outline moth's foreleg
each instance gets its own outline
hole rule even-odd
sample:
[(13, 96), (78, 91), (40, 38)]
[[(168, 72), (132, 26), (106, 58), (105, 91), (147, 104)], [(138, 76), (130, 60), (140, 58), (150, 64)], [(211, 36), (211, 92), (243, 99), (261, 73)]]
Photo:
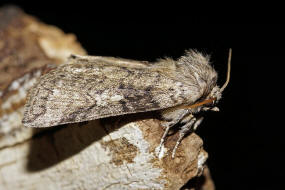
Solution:
[(200, 117), (197, 121), (196, 119), (196, 123), (195, 121), (192, 131), (193, 129), (193, 133), (201, 123), (202, 122), (204, 118), (202, 117)]
[(165, 141), (167, 135), (171, 127), (172, 127), (178, 123), (187, 115), (189, 111), (187, 110), (179, 110), (179, 112), (176, 112), (175, 117), (170, 121), (163, 124), (163, 125), (165, 128), (165, 130), (163, 136), (162, 136), (160, 144), (158, 148), (158, 152), (160, 152), (163, 144)]
[(189, 133), (191, 131), (195, 131), (202, 121), (203, 119), (203, 117), (197, 119), (192, 115), (190, 115), (188, 116), (184, 118), (183, 118), (182, 122), (185, 121), (187, 121), (187, 123), (181, 127), (180, 131), (179, 132), (179, 137), (173, 150), (172, 154), (172, 158), (174, 158), (176, 151), (178, 147), (185, 135)]
[(194, 117), (192, 117), (191, 120), (184, 125), (183, 125), (179, 131), (179, 137), (173, 150), (172, 154), (172, 158), (174, 158), (176, 151), (183, 138), (191, 129), (191, 128), (195, 122), (196, 120), (196, 118)]

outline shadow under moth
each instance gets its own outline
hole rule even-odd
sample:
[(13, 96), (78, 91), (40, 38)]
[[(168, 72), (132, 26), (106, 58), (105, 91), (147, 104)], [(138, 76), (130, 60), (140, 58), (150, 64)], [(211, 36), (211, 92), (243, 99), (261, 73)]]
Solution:
[(177, 147), (185, 135), (190, 131), (194, 131), (201, 122), (203, 118), (198, 116), (199, 112), (208, 110), (217, 111), (216, 103), (221, 99), (221, 95), (229, 81), (231, 50), (230, 48), (229, 54), (227, 79), (224, 85), (220, 88), (217, 84), (217, 73), (209, 62), (210, 57), (193, 50), (187, 51), (185, 55), (176, 60), (169, 58), (161, 59), (156, 62), (137, 61), (111, 57), (71, 55), (66, 64), (58, 66), (57, 68), (42, 76), (34, 87), (30, 90), (25, 107), (23, 122), (24, 126), (31, 127), (49, 127), (69, 123), (80, 122), (113, 116), (134, 113), (158, 110), (164, 122), (165, 131), (158, 146), (160, 151), (162, 147), (170, 128), (180, 123), (179, 138), (172, 152), (172, 157), (174, 157)]

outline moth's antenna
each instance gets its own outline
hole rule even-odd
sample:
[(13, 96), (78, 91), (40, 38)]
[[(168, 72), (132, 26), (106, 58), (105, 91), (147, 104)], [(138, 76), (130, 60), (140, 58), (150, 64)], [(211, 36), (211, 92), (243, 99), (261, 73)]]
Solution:
[(225, 89), (229, 82), (230, 78), (231, 63), (232, 51), (231, 47), (229, 50), (228, 63), (227, 77), (226, 81), (222, 87), (221, 86), (220, 92), (221, 92)]

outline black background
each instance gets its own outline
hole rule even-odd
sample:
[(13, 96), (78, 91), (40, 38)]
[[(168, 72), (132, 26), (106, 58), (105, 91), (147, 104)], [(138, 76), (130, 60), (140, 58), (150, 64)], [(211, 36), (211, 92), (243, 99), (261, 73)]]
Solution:
[(181, 56), (186, 49), (194, 48), (205, 53), (210, 54), (212, 63), (219, 74), (218, 84), (222, 85), (226, 77), (228, 50), (231, 46), (233, 50), (231, 80), (223, 95), (219, 105), (221, 111), (217, 113), (208, 113), (204, 121), (197, 131), (204, 141), (204, 146), (209, 155), (208, 164), (217, 189), (282, 189), (284, 173), (281, 168), (283, 162), (282, 155), (284, 143), (282, 139), (283, 135), (281, 128), (285, 127), (283, 123), (277, 123), (276, 109), (269, 109), (270, 105), (280, 105), (283, 100), (276, 95), (281, 95), (283, 86), (282, 73), (284, 61), (284, 30), (281, 25), (230, 24), (232, 25), (212, 24), (212, 17), (183, 15), (159, 16), (155, 20), (149, 15), (145, 21), (144, 16), (148, 14), (148, 10), (127, 12), (122, 16), (119, 10), (114, 12), (105, 7), (87, 7), (90, 5), (79, 5), (79, 2), (62, 6), (41, 4), (41, 5), (13, 2), (27, 13), (35, 16), (44, 22), (58, 27), (67, 33), (74, 33), (82, 45), (90, 55), (112, 56), (151, 61), (167, 56), (175, 58)]

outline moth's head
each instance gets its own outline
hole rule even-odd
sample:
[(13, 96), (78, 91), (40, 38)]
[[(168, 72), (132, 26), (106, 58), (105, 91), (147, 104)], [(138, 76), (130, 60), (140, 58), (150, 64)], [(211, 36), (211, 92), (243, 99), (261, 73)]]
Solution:
[(220, 87), (216, 86), (215, 86), (210, 93), (204, 100), (193, 105), (191, 105), (191, 108), (193, 108), (199, 107), (198, 111), (199, 110), (209, 111), (207, 110), (215, 111), (219, 111), (219, 108), (215, 106), (221, 98), (222, 96), (222, 92)]
[(199, 107), (203, 110), (208, 110), (217, 111), (219, 110), (218, 107), (215, 106), (221, 98), (222, 97), (222, 93), (227, 86), (229, 82), (230, 76), (230, 67), (232, 50), (231, 49), (229, 50), (228, 65), (227, 78), (225, 83), (224, 84), (220, 89), (220, 87), (216, 85), (211, 91), (207, 97), (202, 101), (186, 107), (189, 108), (195, 108)]
[(205, 110), (219, 111), (218, 107), (215, 106), (218, 102), (221, 99), (223, 90), (226, 88), (229, 82), (230, 76), (230, 67), (232, 50), (231, 49), (229, 50), (228, 65), (227, 78), (225, 83), (224, 84), (221, 88), (218, 86), (217, 85), (215, 86), (214, 87), (206, 98), (203, 98), (203, 100), (191, 105), (183, 106), (183, 108), (194, 109), (192, 108), (197, 108), (207, 111)]

